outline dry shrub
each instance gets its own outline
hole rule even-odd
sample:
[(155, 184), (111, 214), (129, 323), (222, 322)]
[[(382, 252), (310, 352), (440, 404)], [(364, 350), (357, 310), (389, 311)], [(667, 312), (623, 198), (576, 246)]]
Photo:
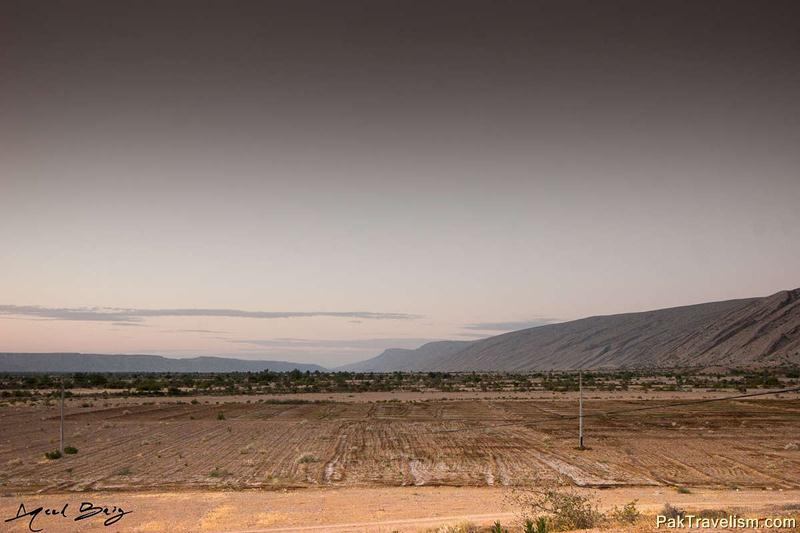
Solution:
[(209, 473), (209, 477), (216, 478), (223, 478), (228, 477), (232, 475), (228, 470), (224, 469), (220, 469), (219, 466), (215, 466), (214, 470), (213, 470)]
[(554, 481), (536, 480), (531, 488), (516, 489), (512, 497), (520, 508), (523, 522), (528, 520), (535, 522), (542, 517), (546, 517), (548, 531), (565, 531), (577, 529), (588, 529), (598, 527), (606, 520), (606, 516), (598, 510), (598, 504), (596, 498), (589, 494), (580, 494), (567, 477), (562, 476)]
[(628, 525), (636, 523), (641, 518), (641, 514), (636, 507), (637, 500), (633, 500), (624, 505), (622, 508), (614, 507), (610, 513), (610, 519), (619, 524), (624, 525)]
[(704, 509), (697, 513), (698, 517), (706, 519), (719, 519), (727, 517), (732, 513), (722, 509)]
[(683, 509), (673, 506), (669, 503), (665, 503), (660, 514), (664, 516), (669, 519), (670, 518), (675, 519), (681, 517), (685, 515), (685, 511)]
[(304, 453), (298, 458), (297, 462), (301, 464), (313, 463), (318, 462), (318, 458), (312, 454), (310, 453)]

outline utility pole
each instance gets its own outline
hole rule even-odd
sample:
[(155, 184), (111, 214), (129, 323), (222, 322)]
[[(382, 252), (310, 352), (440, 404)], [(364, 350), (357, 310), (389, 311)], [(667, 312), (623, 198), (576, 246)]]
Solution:
[(579, 372), (579, 449), (584, 450), (583, 422), (583, 407), (582, 384), (582, 369)]
[(64, 387), (64, 379), (62, 375), (61, 382), (61, 390), (60, 413), (60, 445), (59, 449), (61, 454), (64, 455), (64, 398), (65, 394)]

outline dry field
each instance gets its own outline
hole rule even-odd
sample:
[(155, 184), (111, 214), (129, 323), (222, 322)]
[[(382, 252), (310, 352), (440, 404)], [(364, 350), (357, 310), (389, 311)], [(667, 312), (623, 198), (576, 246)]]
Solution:
[(738, 400), (601, 417), (597, 413), (646, 406), (668, 406), (674, 399), (590, 399), (586, 405), (587, 450), (576, 450), (576, 420), (557, 420), (557, 414), (575, 415), (575, 395), (533, 399), (439, 399), (389, 402), (345, 401), (310, 403), (270, 403), (254, 396), (235, 403), (220, 397), (202, 399), (196, 404), (168, 398), (136, 404), (130, 401), (93, 399), (91, 407), (74, 400), (67, 407), (66, 441), (80, 452), (51, 462), (43, 454), (58, 447), (58, 406), (18, 405), (0, 407), (0, 490), (7, 495), (68, 491), (228, 489), (326, 487), (413, 486), (496, 486), (521, 485), (562, 473), (581, 486), (605, 487), (674, 485), (691, 487), (789, 489), (800, 488), (800, 400), (796, 394), (780, 398)]

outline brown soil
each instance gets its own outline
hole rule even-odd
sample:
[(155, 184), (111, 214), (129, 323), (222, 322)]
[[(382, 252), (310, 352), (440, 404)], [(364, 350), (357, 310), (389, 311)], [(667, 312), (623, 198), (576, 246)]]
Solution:
[[(349, 487), (300, 489), (277, 491), (203, 491), (119, 493), (100, 492), (0, 497), (0, 519), (14, 516), (21, 502), (30, 510), (39, 506), (60, 507), (69, 502), (69, 519), (39, 516), (33, 526), (44, 528), (44, 533), (78, 533), (120, 531), (140, 533), (228, 533), (327, 532), (335, 533), (394, 532), (419, 532), (467, 521), (484, 527), (499, 519), (507, 527), (513, 528), (518, 522), (518, 512), (507, 496), (508, 489), (493, 487)], [(667, 502), (690, 511), (705, 509), (724, 510), (743, 516), (784, 516), (800, 502), (800, 491), (724, 490), (697, 489), (690, 494), (679, 494), (670, 488), (620, 488), (604, 490), (588, 489), (599, 497), (602, 509), (619, 506), (638, 498), (637, 508), (649, 515), (636, 531), (655, 531), (653, 515)], [(83, 501), (96, 505), (117, 506), (131, 512), (112, 527), (104, 527), (98, 518), (74, 522), (75, 511)], [(21, 520), (2, 530), (11, 533), (27, 531), (27, 522)]]
[[(123, 519), (137, 528), (119, 531), (161, 531), (166, 519), (172, 531), (220, 531), (296, 527), (318, 524), (366, 524), (395, 521), (387, 525), (356, 525), (340, 531), (409, 531), (459, 519), (485, 522), (512, 516), (504, 496), (508, 488), (563, 474), (582, 487), (614, 487), (599, 493), (620, 503), (638, 497), (644, 505), (690, 502), (710, 494), (710, 505), (755, 505), (800, 500), (800, 398), (786, 395), (782, 398), (740, 400), (673, 408), (674, 399), (596, 398), (590, 393), (586, 408), (586, 450), (576, 450), (577, 420), (560, 420), (557, 415), (575, 416), (575, 397), (560, 395), (531, 399), (498, 398), (389, 402), (349, 401), (314, 403), (274, 403), (208, 397), (197, 404), (167, 400), (140, 402), (94, 399), (90, 408), (73, 401), (67, 408), (66, 441), (80, 452), (50, 462), (43, 454), (58, 447), (58, 407), (9, 405), (0, 409), (0, 506), (5, 517), (13, 516), (19, 504), (86, 500), (133, 507), (137, 512)], [(658, 409), (606, 417), (598, 413), (647, 406)], [(677, 494), (675, 486), (691, 487), (691, 494)]]

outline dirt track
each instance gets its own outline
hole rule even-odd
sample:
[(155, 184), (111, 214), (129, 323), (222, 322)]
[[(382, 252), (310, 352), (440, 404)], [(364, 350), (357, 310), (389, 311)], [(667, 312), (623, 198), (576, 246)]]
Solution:
[[(514, 525), (517, 513), (507, 497), (507, 489), (496, 487), (388, 487), (352, 488), (316, 488), (285, 491), (192, 491), (173, 493), (72, 493), (0, 498), (0, 518), (13, 517), (20, 503), (24, 502), (28, 510), (38, 506), (60, 506), (69, 502), (69, 519), (54, 517), (36, 518), (35, 527), (44, 527), (44, 533), (78, 533), (120, 531), (139, 533), (274, 533), (282, 532), (387, 533), (394, 531), (408, 533), (465, 521), (485, 525), (501, 519), (505, 525)], [(621, 505), (638, 498), (638, 506), (643, 512), (655, 513), (666, 501), (690, 510), (709, 509), (727, 509), (742, 515), (755, 512), (765, 516), (786, 515), (785, 507), (800, 503), (800, 491), (724, 490), (694, 489), (691, 494), (679, 494), (673, 488), (655, 488), (585, 489), (597, 493), (604, 508)], [(132, 511), (112, 527), (104, 527), (99, 519), (74, 523), (74, 511), (83, 501), (116, 506)], [(21, 520), (2, 530), (11, 533), (27, 531), (27, 523)]]

